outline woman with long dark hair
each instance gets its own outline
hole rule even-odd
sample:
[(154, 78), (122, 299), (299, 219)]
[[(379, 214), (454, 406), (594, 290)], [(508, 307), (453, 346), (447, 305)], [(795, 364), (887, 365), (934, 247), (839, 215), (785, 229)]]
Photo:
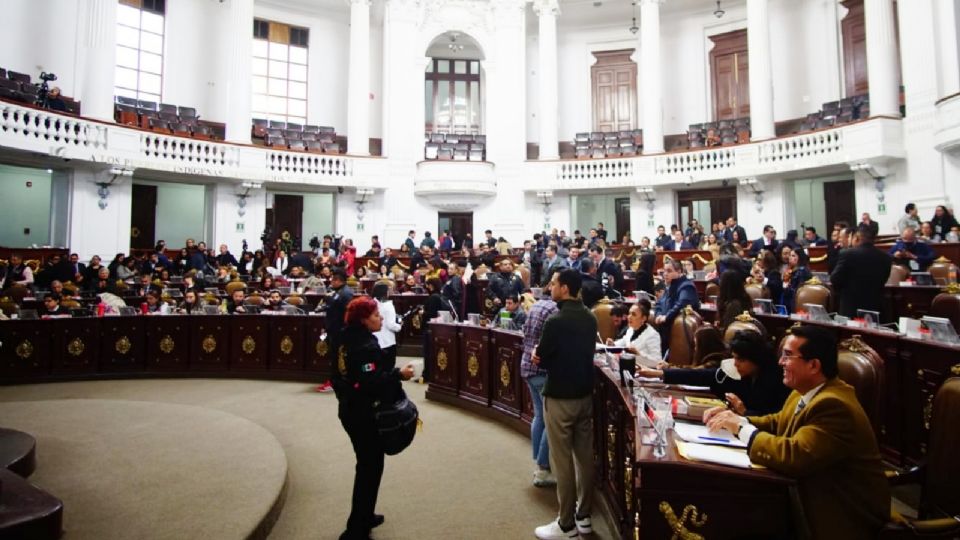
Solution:
[(808, 257), (804, 249), (800, 248), (792, 251), (787, 260), (787, 268), (784, 274), (784, 279), (785, 283), (782, 300), (789, 313), (794, 313), (795, 309), (796, 295), (800, 287), (813, 276), (808, 267)]
[(647, 252), (640, 255), (638, 266), (635, 279), (636, 281), (636, 290), (640, 290), (652, 295), (654, 294), (654, 266), (656, 261), (656, 257), (654, 253)]
[(752, 306), (752, 299), (745, 290), (743, 277), (741, 273), (735, 270), (727, 270), (721, 275), (717, 303), (717, 318), (721, 328), (725, 328), (734, 321), (736, 317), (746, 311), (750, 311)]
[(780, 304), (782, 299), (783, 289), (783, 283), (776, 257), (771, 251), (763, 250), (752, 272), (752, 276), (757, 282), (762, 284), (768, 291), (773, 304)]
[(400, 381), (410, 379), (414, 369), (410, 364), (401, 369), (387, 367), (384, 356), (374, 332), (380, 331), (383, 321), (376, 301), (368, 297), (356, 297), (348, 304), (344, 318), (345, 325), (340, 335), (333, 385), (339, 403), (338, 416), (351, 441), (357, 459), (350, 514), (346, 528), (339, 540), (368, 540), (371, 529), (383, 523), (385, 517), (374, 513), (380, 484), (384, 468), (385, 453), (376, 426), (374, 412), (377, 405), (393, 403), (402, 392)]

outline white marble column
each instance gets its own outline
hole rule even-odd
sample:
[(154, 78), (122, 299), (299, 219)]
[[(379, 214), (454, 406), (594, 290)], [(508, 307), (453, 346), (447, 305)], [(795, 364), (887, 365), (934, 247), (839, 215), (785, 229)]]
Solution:
[(897, 70), (899, 66), (895, 30), (893, 0), (864, 0), (867, 57), (871, 116), (890, 116), (899, 117), (899, 94)]
[(747, 0), (747, 7), (749, 74), (749, 82), (752, 140), (767, 140), (775, 137), (773, 106), (772, 66), (770, 49), (768, 0)]
[(935, 23), (937, 27), (938, 83), (938, 99), (960, 92), (960, 48), (958, 48), (958, 27), (957, 11), (958, 7), (953, 0), (936, 0), (934, 7)]
[(347, 153), (353, 155), (369, 155), (369, 84), (370, 62), (369, 46), (370, 36), (370, 0), (348, 0), (351, 8), (350, 25), (350, 47), (349, 54), (347, 135), (348, 139)]
[(226, 105), (226, 139), (231, 142), (244, 143), (251, 143), (252, 101), (252, 44), (253, 36), (254, 4), (253, 0), (230, 0), (228, 24), (224, 25), (224, 41), (230, 44), (230, 50), (227, 69), (227, 76), (223, 98)]
[(533, 6), (539, 22), (539, 63), (538, 100), (540, 137), (539, 138), (539, 160), (559, 159), (558, 140), (558, 89), (557, 30), (557, 18), (560, 13), (558, 0), (535, 0)]
[(116, 48), (117, 0), (84, 0), (79, 11), (81, 22), (78, 44), (78, 72), (82, 74), (82, 84), (78, 98), (82, 103), (83, 116), (113, 122), (113, 102), (115, 78)]
[(660, 21), (660, 7), (664, 0), (640, 0), (641, 29), (639, 42), (640, 52), (640, 81), (644, 154), (664, 153), (662, 86)]

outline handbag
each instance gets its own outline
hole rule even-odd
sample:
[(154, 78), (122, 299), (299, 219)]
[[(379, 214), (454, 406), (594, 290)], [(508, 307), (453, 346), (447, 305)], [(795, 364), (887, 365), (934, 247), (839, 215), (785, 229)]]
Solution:
[(401, 388), (395, 400), (389, 404), (381, 404), (374, 412), (375, 423), (385, 455), (398, 455), (411, 444), (421, 423), (416, 405), (409, 399)]

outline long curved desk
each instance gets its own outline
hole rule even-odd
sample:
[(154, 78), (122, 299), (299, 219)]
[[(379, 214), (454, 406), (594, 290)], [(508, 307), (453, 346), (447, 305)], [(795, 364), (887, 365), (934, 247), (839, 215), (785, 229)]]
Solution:
[[(669, 538), (682, 529), (710, 538), (769, 537), (788, 530), (791, 518), (790, 491), (793, 481), (766, 470), (747, 470), (688, 461), (676, 454), (671, 444), (664, 459), (653, 458), (652, 447), (642, 445), (637, 427), (635, 407), (630, 393), (619, 385), (619, 378), (608, 369), (597, 367), (594, 395), (594, 464), (597, 474), (597, 486), (603, 494), (616, 522), (621, 539), (644, 538)], [(532, 412), (529, 390), (519, 375), (523, 336), (517, 332), (457, 324), (430, 323), (432, 346), (429, 361), (433, 377), (426, 394), (429, 399), (461, 407), (500, 421), (528, 436)]]

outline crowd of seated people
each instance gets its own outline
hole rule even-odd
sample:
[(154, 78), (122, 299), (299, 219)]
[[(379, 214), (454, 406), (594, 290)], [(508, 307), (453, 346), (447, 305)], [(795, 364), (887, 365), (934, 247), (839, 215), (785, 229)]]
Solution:
[(195, 108), (155, 102), (122, 96), (115, 96), (114, 112), (116, 121), (121, 124), (147, 129), (158, 132), (202, 139), (223, 139), (223, 134), (215, 131), (212, 127), (201, 122)]
[(335, 128), (329, 126), (303, 125), (298, 123), (254, 118), (253, 121), (251, 134), (255, 143), (273, 147), (293, 150), (337, 154), (341, 152)]
[[(0, 67), (0, 99), (41, 106), (52, 110), (80, 115), (80, 103), (67, 96), (62, 95), (60, 87), (43, 86), (47, 83), (43, 80), (38, 83), (34, 82), (29, 74), (13, 71)], [(55, 80), (55, 77), (48, 80)]]

